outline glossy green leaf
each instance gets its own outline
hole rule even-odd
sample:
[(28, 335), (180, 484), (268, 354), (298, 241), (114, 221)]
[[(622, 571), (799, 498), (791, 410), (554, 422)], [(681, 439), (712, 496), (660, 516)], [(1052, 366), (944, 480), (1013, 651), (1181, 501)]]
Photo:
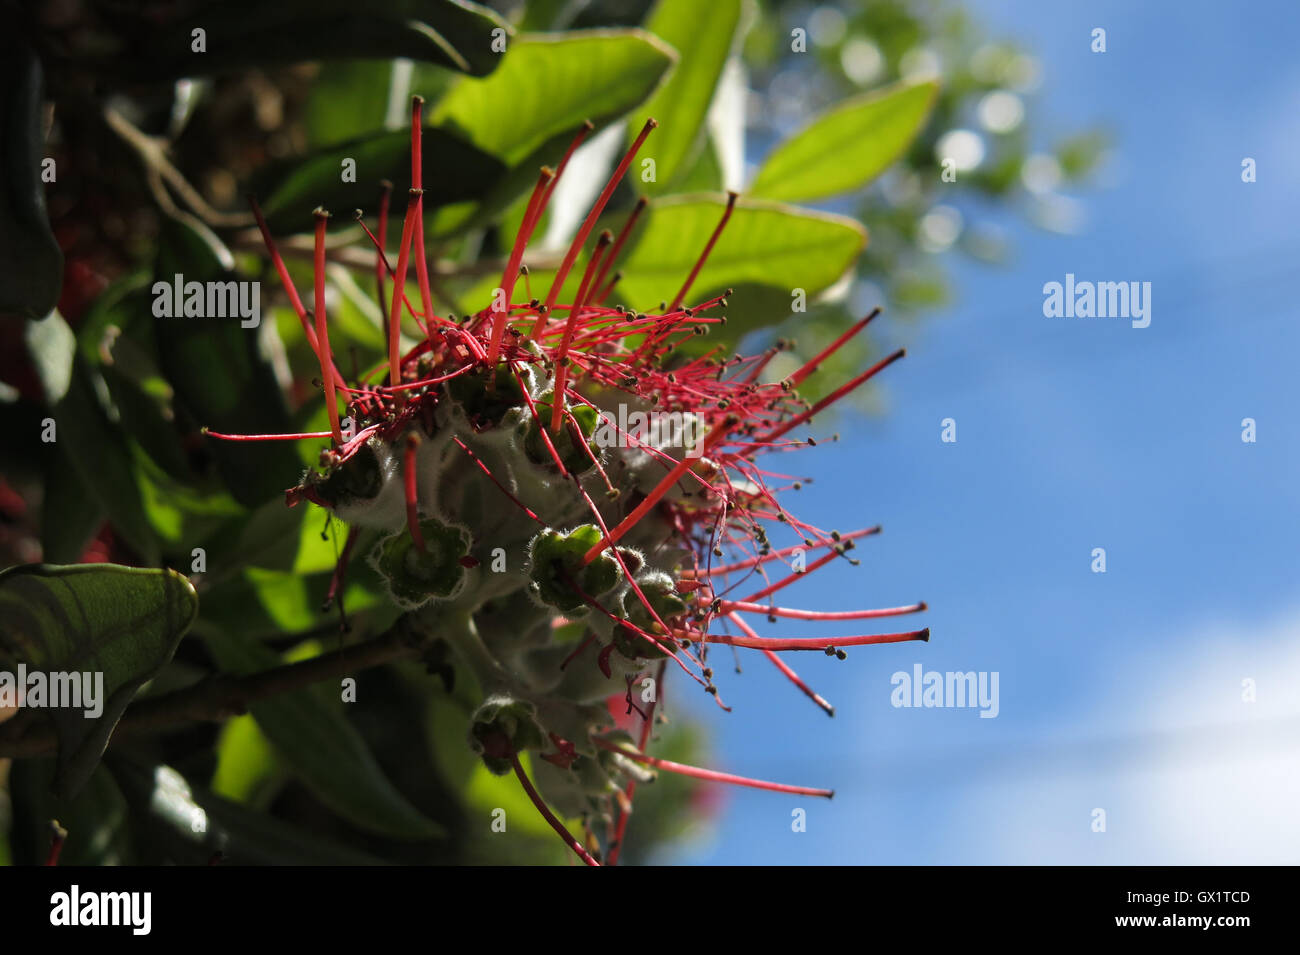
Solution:
[(486, 79), (462, 78), (435, 107), (429, 121), (437, 126), (456, 131), (471, 143), (514, 166), (559, 136), (570, 137), (588, 118), (598, 127), (636, 107), (650, 95), (676, 58), (672, 50), (652, 35), (640, 30), (597, 30), (566, 33), (524, 35), (514, 39), (499, 69)]
[[(445, 836), (443, 828), (420, 813), (389, 781), (360, 735), (336, 705), (331, 705), (315, 688), (309, 687), (255, 703), (250, 709), (258, 724), (286, 762), (331, 809), (366, 830), (398, 839), (425, 839)], [(207, 644), (223, 670), (244, 676), (282, 664), (277, 654), (253, 640), (229, 633), (208, 636)], [(338, 693), (336, 683), (330, 692)]]
[[(866, 242), (865, 229), (849, 218), (776, 204), (741, 200), (688, 294), (688, 305), (730, 287), (753, 283), (781, 290), (788, 308), (794, 288), (801, 288), (811, 297), (832, 285), (849, 269)], [(619, 296), (637, 309), (651, 309), (674, 298), (716, 228), (726, 205), (721, 199), (687, 196), (653, 203), (643, 216), (644, 225), (638, 224), (638, 234), (619, 267), (624, 276), (616, 288)]]
[(697, 0), (659, 0), (645, 23), (645, 28), (676, 49), (679, 55), (678, 63), (656, 92), (631, 119), (629, 129), (634, 136), (648, 118), (657, 119), (659, 126), (640, 156), (656, 160), (656, 181), (649, 183), (638, 181), (638, 187), (652, 194), (660, 194), (669, 189), (676, 178), (687, 171), (706, 140), (705, 119), (726, 60), (736, 44), (742, 21), (743, 0), (713, 0), (705, 4)]
[(900, 156), (924, 125), (939, 89), (937, 82), (929, 81), (912, 84), (899, 84), (841, 102), (814, 119), (800, 131), (776, 147), (766, 159), (746, 194), (771, 199), (808, 201), (835, 195), (866, 185)]
[(105, 564), (71, 565), (22, 565), (0, 573), (0, 618), (6, 622), (0, 636), (0, 668), (12, 672), (20, 661), (32, 670), (103, 673), (102, 711), (97, 718), (88, 718), (84, 709), (63, 707), (47, 710), (59, 738), (58, 790), (64, 795), (74, 794), (94, 771), (116, 723), (137, 690), (170, 660), (197, 612), (198, 601), (190, 582), (178, 573)]

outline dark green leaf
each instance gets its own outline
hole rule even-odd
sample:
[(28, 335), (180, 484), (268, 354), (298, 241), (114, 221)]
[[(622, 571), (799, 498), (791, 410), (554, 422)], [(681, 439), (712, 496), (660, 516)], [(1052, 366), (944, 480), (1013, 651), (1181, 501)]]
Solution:
[(41, 318), (54, 309), (61, 291), (63, 258), (50, 227), (45, 208), (42, 163), (45, 154), (42, 121), (42, 74), (40, 62), (23, 32), (21, 17), (10, 15), (0, 38), (0, 315)]
[(169, 661), (197, 612), (197, 597), (188, 580), (176, 572), (124, 567), (112, 564), (70, 565), (23, 565), (0, 573), (0, 618), (7, 622), (0, 636), (0, 657), (11, 672), (20, 661), (34, 671), (103, 673), (102, 714), (88, 719), (84, 710), (64, 707), (50, 709), (49, 715), (59, 737), (58, 789), (63, 796), (72, 796), (91, 775), (101, 756), (116, 723), (137, 690)]
[[(175, 404), (194, 424), (224, 433), (286, 433), (294, 429), (269, 361), (258, 345), (258, 328), (242, 328), (240, 318), (154, 317), (160, 369), (175, 390)], [(288, 442), (234, 442), (209, 439), (208, 445), (227, 488), (239, 503), (252, 508), (279, 494), (299, 476), (300, 468), (295, 450)], [(230, 272), (230, 253), (205, 228), (169, 219), (162, 233), (156, 273), (158, 280), (172, 286), (178, 273), (184, 282), (228, 281), (239, 277)], [(261, 320), (270, 320), (269, 307)]]
[[(190, 0), (168, 6), (161, 15), (156, 10), (121, 17), (119, 24), (122, 46), (104, 65), (138, 79), (156, 80), (313, 60), (381, 58), (405, 58), (428, 62), (476, 75), (490, 74), (502, 57), (492, 49), (495, 29), (508, 34), (511, 28), (492, 11), (466, 0), (392, 0), (363, 7), (349, 0), (279, 0), (271, 5), (258, 0)], [(204, 52), (195, 52), (193, 30), (206, 30)]]
[[(318, 152), (306, 160), (296, 159), (266, 173), (261, 191), (267, 196), (264, 206), (270, 227), (277, 233), (301, 232), (313, 229), (312, 211), (319, 205), (331, 211), (340, 222), (350, 222), (357, 207), (373, 214), (377, 210), (380, 180), (393, 182), (393, 218), (399, 231), (411, 184), (410, 133), (407, 129), (373, 135)], [(451, 131), (427, 127), (423, 133), (423, 179), (426, 211), (433, 211), (443, 206), (482, 198), (503, 176), (507, 167), (498, 159)], [(342, 161), (349, 158), (356, 162), (356, 182), (342, 182)]]
[[(291, 768), (311, 786), (313, 791), (328, 807), (364, 829), (395, 838), (417, 840), (444, 836), (443, 828), (423, 815), (389, 782), (357, 731), (340, 711), (341, 704), (331, 705), (313, 688), (305, 688), (252, 705), (251, 714)], [(207, 644), (223, 670), (242, 675), (254, 673), (282, 664), (281, 657), (255, 641), (227, 634), (209, 636)]]

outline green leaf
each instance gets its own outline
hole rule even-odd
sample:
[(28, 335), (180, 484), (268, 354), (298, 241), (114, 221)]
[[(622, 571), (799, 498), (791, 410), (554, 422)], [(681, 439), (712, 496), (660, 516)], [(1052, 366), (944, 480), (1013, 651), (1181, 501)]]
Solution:
[(15, 761), (6, 787), (13, 800), (14, 818), (14, 864), (39, 865), (45, 862), (51, 843), (51, 820), (56, 820), (68, 834), (58, 860), (63, 867), (114, 866), (130, 863), (134, 857), (126, 800), (107, 767), (102, 764), (94, 770), (84, 787), (70, 799), (57, 799), (52, 792), (55, 773), (53, 761), (35, 759)]
[[(153, 317), (161, 370), (175, 390), (175, 406), (195, 425), (226, 433), (288, 433), (294, 428), (270, 362), (259, 346), (257, 328), (243, 328), (239, 318)], [(207, 438), (206, 445), (226, 486), (237, 502), (252, 508), (283, 492), (300, 472), (297, 453), (290, 442), (233, 442)], [(228, 281), (240, 278), (232, 272), (233, 259), (219, 240), (201, 225), (169, 219), (163, 227), (156, 270), (158, 280), (172, 286), (178, 273), (184, 282)]]
[[(358, 60), (322, 64), (320, 71), (312, 83), (303, 107), (303, 123), (312, 149), (336, 144), (384, 130), (393, 69), (393, 62), (381, 60)], [(443, 72), (430, 67), (430, 72)]]
[[(121, 49), (104, 65), (138, 79), (156, 80), (313, 60), (380, 58), (405, 58), (429, 62), (475, 75), (490, 74), (502, 57), (492, 49), (495, 29), (508, 34), (512, 28), (489, 9), (464, 0), (393, 0), (361, 6), (350, 0), (279, 0), (271, 5), (258, 0), (196, 0), (168, 6), (162, 14), (152, 9), (134, 15), (124, 10), (119, 15)], [(204, 51), (194, 51), (193, 29), (206, 30)]]
[(515, 40), (502, 68), (485, 81), (462, 78), (435, 108), (434, 121), (463, 135), (508, 163), (510, 170), (483, 200), (444, 209), (429, 229), (435, 237), (453, 236), (492, 222), (535, 184), (540, 164), (556, 165), (585, 120), (590, 120), (598, 130), (617, 120), (646, 99), (675, 60), (675, 54), (652, 35), (633, 29), (526, 35)]
[[(330, 705), (316, 688), (309, 687), (255, 703), (250, 709), (255, 720), (289, 766), (307, 783), (322, 802), (359, 827), (391, 838), (417, 840), (445, 836), (444, 828), (420, 813), (388, 780), (362, 738), (336, 705)], [(228, 633), (208, 636), (206, 642), (223, 670), (244, 676), (277, 666), (283, 662), (277, 654), (253, 640)]]
[(706, 130), (704, 122), (725, 63), (736, 44), (742, 20), (743, 0), (714, 0), (706, 4), (695, 0), (659, 0), (644, 27), (677, 49), (680, 58), (676, 67), (652, 97), (633, 116), (629, 128), (634, 135), (651, 116), (660, 123), (642, 155), (654, 159), (656, 164), (656, 181), (640, 187), (651, 194), (665, 193), (679, 175), (686, 171), (704, 143)]
[(88, 719), (84, 710), (60, 706), (47, 711), (59, 738), (57, 788), (62, 796), (72, 796), (93, 773), (120, 716), (138, 689), (169, 661), (197, 612), (197, 598), (189, 580), (174, 571), (131, 568), (111, 564), (71, 565), (22, 565), (0, 573), (0, 618), (7, 622), (0, 636), (0, 659), (11, 672), (20, 661), (32, 670), (103, 673), (102, 714)]
[(230, 720), (224, 727), (216, 745), (216, 765), (210, 785), (214, 793), (246, 805), (264, 804), (265, 797), (273, 793), (277, 779), (280, 775), (273, 748), (251, 715), (243, 715)]
[[(153, 565), (161, 561), (158, 542), (150, 524), (134, 469), (130, 440), (120, 427), (109, 420), (92, 387), (93, 371), (83, 358), (75, 358), (69, 391), (53, 410), (57, 439), (62, 451), (52, 466), (69, 463), (80, 480), (53, 485), (56, 493), (77, 493), (79, 487), (87, 489), (124, 541), (142, 562)], [(71, 536), (87, 533), (84, 525), (68, 532)], [(82, 514), (82, 520), (89, 517), (87, 509)]]
[(80, 559), (89, 541), (104, 519), (104, 512), (97, 496), (82, 480), (66, 452), (56, 443), (47, 463), (41, 521), (42, 558), (52, 563), (72, 563)]
[(924, 125), (939, 89), (938, 82), (929, 81), (915, 84), (902, 83), (841, 102), (814, 119), (800, 131), (771, 151), (748, 191), (748, 195), (781, 200), (815, 200), (864, 186), (896, 160)]
[[(867, 241), (864, 228), (849, 218), (782, 205), (739, 199), (730, 220), (687, 295), (687, 304), (705, 299), (714, 293), (750, 282), (782, 291), (788, 311), (793, 290), (800, 287), (811, 297), (831, 286), (849, 269)], [(644, 225), (638, 224), (639, 235), (619, 267), (624, 276), (615, 290), (625, 301), (639, 309), (657, 308), (660, 301), (672, 301), (719, 223), (726, 204), (718, 199), (683, 195), (651, 204), (643, 216)], [(743, 318), (728, 310), (729, 319)]]
[(21, 17), (7, 16), (6, 28), (0, 40), (0, 228), (0, 316), (11, 314), (36, 319), (54, 310), (62, 285), (63, 257), (49, 225), (45, 208), (42, 163), (45, 151), (42, 120), (42, 72), (39, 59), (23, 31)]
[[(511, 165), (517, 165), (560, 136), (569, 139), (587, 118), (599, 127), (643, 103), (675, 60), (674, 52), (655, 37), (641, 30), (597, 30), (555, 34), (524, 35), (514, 39), (499, 69), (486, 79), (462, 78), (435, 107), (429, 120), (435, 125), (460, 133), (465, 139)], [(530, 177), (536, 178), (536, 169), (529, 170)]]

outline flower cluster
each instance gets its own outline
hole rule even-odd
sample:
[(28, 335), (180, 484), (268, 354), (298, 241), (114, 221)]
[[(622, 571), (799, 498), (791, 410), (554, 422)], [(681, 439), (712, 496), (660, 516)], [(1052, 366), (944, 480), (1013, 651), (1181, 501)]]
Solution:
[[(723, 706), (708, 654), (717, 643), (756, 650), (828, 714), (834, 710), (779, 655), (786, 651), (816, 651), (842, 657), (849, 646), (929, 639), (927, 631), (784, 639), (760, 637), (749, 621), (755, 617), (855, 621), (918, 613), (924, 604), (836, 614), (778, 606), (773, 597), (808, 573), (847, 556), (857, 540), (879, 529), (827, 533), (788, 514), (778, 497), (797, 481), (763, 466), (773, 456), (815, 443), (792, 433), (902, 355), (891, 355), (812, 405), (798, 398), (797, 387), (875, 315), (862, 320), (783, 381), (765, 381), (765, 370), (783, 345), (746, 359), (679, 347), (725, 319), (726, 295), (684, 305), (737, 200), (733, 193), (711, 238), (680, 288), (654, 312), (607, 304), (620, 277), (615, 267), (645, 202), (638, 204), (616, 235), (600, 232), (581, 270), (576, 270), (601, 214), (655, 123), (652, 119), (633, 141), (571, 243), (543, 299), (533, 297), (524, 251), (585, 128), (554, 171), (541, 169), (492, 304), (460, 319), (435, 313), (424, 243), (420, 101), (415, 100), (412, 125), (412, 183), (394, 265), (387, 254), (387, 194), (373, 242), (380, 302), (388, 317), (388, 362), (349, 384), (339, 372), (331, 349), (325, 299), (325, 211), (316, 212), (314, 309), (306, 310), (259, 212), (270, 255), (318, 360), (331, 431), (280, 438), (331, 439), (314, 468), (287, 494), (290, 505), (306, 499), (329, 509), (351, 528), (334, 582), (337, 587), (356, 542), (364, 533), (376, 538), (367, 557), (416, 628), (446, 641), (483, 686), (485, 698), (472, 719), (468, 743), (495, 773), (514, 773), (544, 816), (584, 862), (616, 861), (636, 785), (661, 770), (778, 791), (829, 796), (829, 790), (774, 784), (669, 762), (646, 753), (665, 670), (679, 670)], [(605, 702), (615, 687), (642, 719), (638, 737), (615, 728)], [(686, 427), (649, 432), (626, 426), (629, 412), (671, 414)], [(553, 812), (584, 820), (585, 840), (574, 837)], [(769, 541), (770, 527), (793, 535), (790, 547)], [(405, 294), (413, 265), (420, 308)], [(536, 786), (518, 757), (532, 750)], [(404, 318), (420, 330), (418, 340), (401, 338)], [(572, 274), (577, 291), (561, 296)], [(594, 440), (613, 429), (619, 440)]]

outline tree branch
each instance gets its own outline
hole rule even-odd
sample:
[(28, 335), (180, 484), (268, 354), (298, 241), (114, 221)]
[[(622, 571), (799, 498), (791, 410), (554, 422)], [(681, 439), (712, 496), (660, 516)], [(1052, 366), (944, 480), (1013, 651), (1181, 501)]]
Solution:
[[(417, 656), (421, 649), (416, 637), (399, 624), (380, 637), (303, 661), (287, 664), (246, 676), (215, 675), (186, 688), (136, 702), (129, 706), (115, 728), (109, 742), (142, 730), (159, 728), (185, 721), (219, 721), (246, 713), (249, 706), (267, 698), (394, 661)], [(57, 749), (58, 739), (53, 727), (46, 719), (27, 725), (27, 733), (10, 739), (0, 728), (0, 758), (50, 755)]]

